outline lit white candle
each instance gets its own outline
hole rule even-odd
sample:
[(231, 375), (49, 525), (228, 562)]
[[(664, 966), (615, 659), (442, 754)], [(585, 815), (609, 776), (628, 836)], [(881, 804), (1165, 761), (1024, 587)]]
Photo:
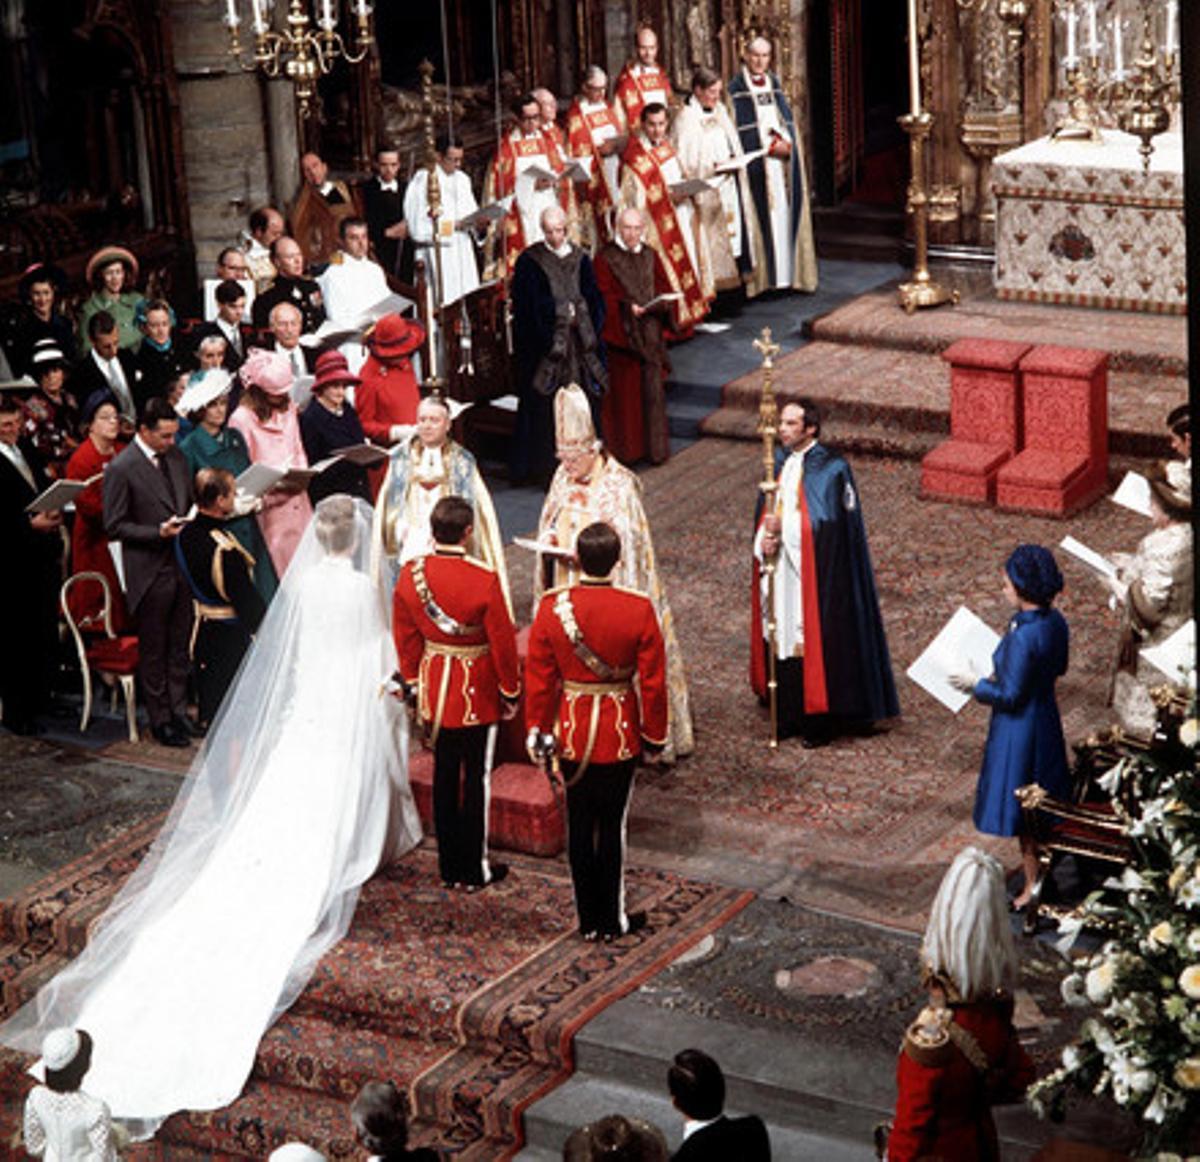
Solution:
[(1166, 8), (1166, 28), (1164, 53), (1171, 56), (1176, 50), (1176, 18), (1177, 10), (1175, 2), (1169, 2)]
[(1114, 71), (1115, 79), (1119, 81), (1124, 79), (1125, 75), (1123, 56), (1123, 50), (1122, 33), (1119, 14), (1115, 14), (1112, 23)]
[(237, 0), (227, 0), (227, 11), (226, 22), (229, 27), (234, 28), (240, 23), (237, 8)]
[(1073, 5), (1067, 12), (1067, 48), (1065, 64), (1068, 68), (1073, 68), (1078, 64), (1077, 49), (1077, 28), (1078, 14)]
[(253, 31), (257, 34), (261, 34), (266, 32), (267, 28), (265, 17), (265, 6), (266, 0), (251, 0), (252, 8), (252, 17)]
[(356, 7), (356, 14), (360, 17), (365, 18), (369, 15), (371, 10), (368, 4), (367, 0), (357, 0)]
[(919, 49), (916, 0), (908, 0), (908, 38), (909, 58), (910, 110), (912, 116), (918, 116), (921, 110)]
[(1100, 48), (1097, 20), (1097, 9), (1095, 0), (1090, 0), (1088, 7), (1088, 33), (1089, 37), (1088, 52), (1093, 58), (1099, 54)]
[(333, 5), (332, 0), (321, 0), (321, 18), (319, 23), (322, 28), (328, 29), (332, 29), (335, 25), (333, 14)]

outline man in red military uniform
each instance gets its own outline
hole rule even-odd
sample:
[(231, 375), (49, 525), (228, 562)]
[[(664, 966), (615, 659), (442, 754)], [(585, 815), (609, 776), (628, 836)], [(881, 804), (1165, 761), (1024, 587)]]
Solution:
[(487, 861), (486, 826), (489, 803), (488, 782), (498, 720), (515, 715), (519, 690), (519, 668), (514, 628), (497, 574), (489, 566), (466, 556), (465, 545), (472, 531), (473, 509), (461, 497), (449, 496), (438, 501), (430, 515), (435, 551), (405, 564), (393, 597), (393, 627), (405, 690), (416, 690), (420, 716), (429, 729), (435, 756), (433, 799), (441, 878), (446, 885), (475, 890), (506, 878), (508, 866)]
[(610, 941), (646, 926), (645, 912), (625, 914), (623, 884), (625, 820), (636, 760), (643, 750), (656, 754), (666, 745), (668, 730), (665, 647), (654, 606), (645, 595), (612, 586), (609, 576), (620, 557), (620, 539), (611, 526), (598, 521), (580, 531), (575, 547), (583, 575), (580, 585), (549, 590), (541, 600), (531, 630), (526, 667), (528, 747), (536, 759), (555, 749), (561, 756), (567, 803), (569, 854), (580, 932), (585, 939)]

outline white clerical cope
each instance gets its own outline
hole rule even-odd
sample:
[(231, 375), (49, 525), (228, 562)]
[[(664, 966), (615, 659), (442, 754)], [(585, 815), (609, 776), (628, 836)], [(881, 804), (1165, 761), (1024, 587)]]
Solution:
[[(777, 511), (782, 524), (774, 587), (777, 649), (777, 658), (784, 659), (803, 656), (804, 632), (802, 601), (802, 557), (801, 542), (802, 524), (799, 501), (803, 480), (804, 459), (808, 448), (791, 454), (785, 462), (779, 480)], [(766, 634), (767, 589), (765, 575), (761, 581), (762, 608), (764, 612), (764, 638)], [(762, 562), (762, 530), (760, 526), (754, 545), (755, 556)]]
[(605, 102), (589, 102), (581, 98), (579, 102), (581, 112), (593, 146), (597, 160), (600, 162), (602, 175), (614, 205), (619, 200), (619, 176), (620, 157), (617, 151), (601, 159), (598, 147), (620, 135), (620, 128), (610, 106)]
[(523, 237), (526, 247), (541, 241), (543, 236), (540, 221), (541, 214), (549, 207), (559, 205), (557, 192), (553, 186), (542, 190), (535, 189), (535, 179), (527, 175), (527, 171), (534, 166), (553, 173), (554, 166), (546, 147), (546, 139), (540, 132), (514, 140), (516, 178), (515, 185), (515, 197), (521, 221)]
[(403, 527), (400, 531), (400, 546), (397, 570), (408, 561), (435, 551), (430, 522), (432, 511), (438, 500), (444, 495), (449, 479), (443, 448), (422, 447), (413, 467), (404, 506)]
[[(439, 300), (444, 307), (477, 289), (479, 282), (474, 243), (470, 233), (454, 228), (457, 223), (476, 211), (478, 207), (468, 175), (460, 170), (449, 175), (439, 167), (438, 182), (441, 199), (441, 213), (438, 226), (444, 287)], [(408, 183), (404, 203), (404, 216), (409, 225), (410, 236), (416, 245), (423, 247), (428, 258), (428, 275), (436, 281), (437, 267), (431, 248), (433, 241), (433, 223), (429, 215), (428, 192), (428, 170), (424, 168), (416, 172)]]
[(740, 258), (742, 251), (742, 228), (737, 171), (715, 175), (715, 170), (742, 153), (731, 119), (722, 106), (706, 109), (693, 94), (688, 100), (676, 123), (676, 149), (693, 176), (706, 178), (715, 186), (733, 257)]
[[(776, 286), (788, 286), (792, 283), (794, 271), (788, 181), (791, 160), (767, 155), (764, 160), (772, 246), (775, 256)], [(775, 101), (773, 87), (769, 76), (754, 77), (744, 69), (747, 85), (754, 98), (761, 143), (768, 148), (776, 136), (786, 141), (795, 149), (798, 145), (792, 140)]]
[(136, 408), (131, 390), (119, 359), (115, 357), (110, 360), (103, 360), (93, 346), (91, 355), (96, 365), (104, 376), (119, 404), (119, 410), (122, 417), (131, 420), (136, 420)]
[(0, 442), (0, 450), (31, 488), (37, 491), (35, 480), (29, 464), (18, 445)]

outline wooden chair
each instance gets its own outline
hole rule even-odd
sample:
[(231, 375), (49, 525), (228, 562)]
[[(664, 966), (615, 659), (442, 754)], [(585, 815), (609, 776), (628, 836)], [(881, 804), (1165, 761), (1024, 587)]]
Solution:
[[(76, 646), (83, 682), (83, 706), (80, 724), (81, 733), (86, 731), (90, 718), (92, 702), (92, 671), (97, 673), (112, 686), (111, 707), (116, 710), (118, 685), (124, 694), (130, 742), (139, 742), (135, 693), (135, 676), (138, 664), (138, 638), (134, 635), (116, 635), (112, 627), (112, 598), (106, 578), (100, 572), (88, 571), (72, 575), (64, 583), (60, 592), (60, 607)], [(103, 596), (102, 607), (98, 613), (77, 618), (71, 608), (69, 597), (75, 587), (85, 581), (99, 586)]]

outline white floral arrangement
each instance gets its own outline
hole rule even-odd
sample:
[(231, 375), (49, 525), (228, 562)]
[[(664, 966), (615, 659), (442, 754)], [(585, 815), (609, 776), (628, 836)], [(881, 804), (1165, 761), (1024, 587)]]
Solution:
[[(1178, 731), (1180, 746), (1170, 747), (1169, 759), (1154, 751), (1123, 758), (1100, 782), (1126, 821), (1132, 852), (1132, 863), (1084, 903), (1084, 923), (1094, 923), (1111, 936), (1098, 952), (1078, 964), (1061, 986), (1067, 1004), (1093, 1010), (1080, 1027), (1077, 1041), (1063, 1050), (1061, 1067), (1036, 1083), (1028, 1092), (1029, 1103), (1041, 1116), (1062, 1117), (1068, 1090), (1109, 1097), (1138, 1120), (1144, 1152), (1170, 1158), (1196, 1148), (1200, 1125), (1200, 784), (1196, 772), (1197, 722), (1190, 717)], [(1138, 806), (1129, 815), (1116, 793), (1133, 785)]]

